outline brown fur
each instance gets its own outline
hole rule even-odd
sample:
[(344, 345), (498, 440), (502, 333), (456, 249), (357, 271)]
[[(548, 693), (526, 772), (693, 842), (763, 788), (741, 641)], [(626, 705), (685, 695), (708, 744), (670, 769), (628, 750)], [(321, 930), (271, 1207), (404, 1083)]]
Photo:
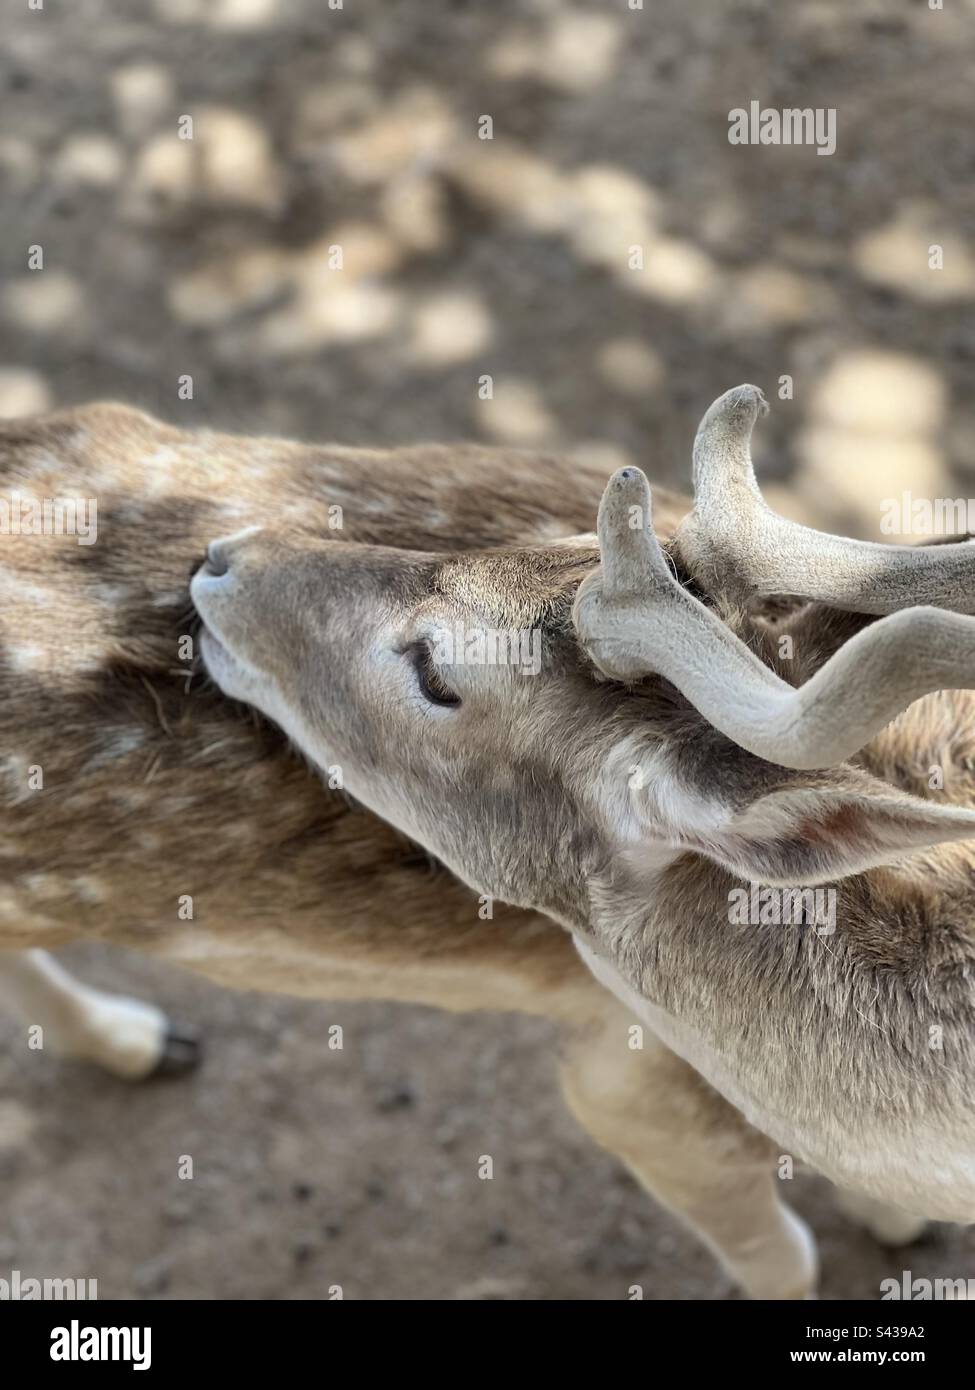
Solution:
[[(39, 419), (6, 423), (0, 430), (1, 486), (35, 496), (98, 496), (98, 544), (82, 547), (71, 538), (4, 538), (0, 576), (4, 600), (0, 614), (0, 745), (5, 751), (5, 856), (11, 866), (0, 894), (3, 945), (60, 944), (83, 935), (147, 949), (176, 922), (176, 892), (193, 895), (197, 920), (216, 933), (283, 921), (288, 931), (345, 949), (368, 922), (370, 953), (414, 961), (430, 954), (475, 969), (482, 955), (495, 962), (503, 944), (542, 990), (559, 987), (559, 973), (582, 974), (568, 939), (544, 919), (501, 907), (493, 924), (479, 921), (470, 893), (396, 833), (334, 792), (292, 755), (282, 734), (230, 703), (178, 658), (178, 640), (193, 629), (186, 582), (212, 536), (256, 520), (335, 539), (422, 549), (480, 548), (584, 530), (591, 524), (603, 479), (597, 471), (548, 458), (466, 446), (383, 452), (342, 450), (177, 430), (125, 406), (100, 405)], [(26, 766), (43, 767), (44, 791), (26, 792)], [(345, 507), (344, 529), (330, 532), (328, 507)], [(20, 667), (12, 654), (27, 645), (37, 650), (29, 668)], [(676, 498), (668, 512), (673, 527), (684, 509)]]

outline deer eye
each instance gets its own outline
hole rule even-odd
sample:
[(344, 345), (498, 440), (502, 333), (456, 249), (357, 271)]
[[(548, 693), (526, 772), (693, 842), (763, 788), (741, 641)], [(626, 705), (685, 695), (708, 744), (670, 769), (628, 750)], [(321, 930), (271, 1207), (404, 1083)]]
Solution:
[(430, 703), (442, 706), (458, 706), (462, 703), (460, 697), (446, 685), (438, 667), (433, 660), (431, 649), (428, 643), (420, 641), (407, 650), (412, 661), (421, 693)]

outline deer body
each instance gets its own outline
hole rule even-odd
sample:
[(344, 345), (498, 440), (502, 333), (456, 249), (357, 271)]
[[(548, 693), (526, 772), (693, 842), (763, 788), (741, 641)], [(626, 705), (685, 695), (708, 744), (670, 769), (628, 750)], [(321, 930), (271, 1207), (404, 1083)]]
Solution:
[[(0, 570), (5, 877), (0, 888), (0, 948), (52, 948), (82, 937), (140, 949), (229, 985), (328, 998), (380, 997), (457, 1009), (522, 1009), (557, 1019), (569, 1032), (565, 1090), (582, 1122), (703, 1235), (750, 1292), (802, 1296), (815, 1274), (807, 1239), (775, 1195), (768, 1162), (783, 1148), (870, 1197), (929, 1216), (974, 1221), (972, 1013), (975, 930), (969, 897), (970, 847), (939, 842), (971, 837), (974, 797), (968, 750), (972, 698), (963, 692), (920, 699), (838, 774), (793, 774), (743, 752), (732, 779), (727, 740), (665, 685), (620, 693), (580, 661), (567, 617), (598, 557), (590, 529), (604, 479), (591, 467), (472, 448), (374, 452), (182, 432), (125, 407), (101, 406), (6, 425), (0, 433), (3, 487), (36, 497), (98, 497), (98, 544), (78, 546), (71, 537), (4, 540)], [(550, 681), (514, 686), (511, 672), (476, 672), (491, 688), (465, 690), (465, 707), (505, 692), (507, 717), (458, 727), (454, 710), (421, 702), (401, 670), (420, 623), (484, 616), (506, 628), (545, 627)], [(728, 925), (728, 890), (744, 880), (831, 882), (833, 866), (845, 874), (841, 933)], [(795, 621), (801, 658), (785, 676), (798, 685), (866, 626), (859, 614), (805, 609)], [(180, 640), (194, 630), (185, 584), (211, 539), (232, 533), (193, 582), (210, 685), (181, 654)], [(775, 648), (736, 604), (717, 601), (722, 623), (760, 649), (771, 679)], [(355, 807), (294, 756), (283, 733), (225, 698), (226, 693), (265, 711), (327, 779), (337, 775), (361, 805)], [(916, 811), (926, 758), (948, 765), (945, 789), (930, 813)], [(670, 536), (690, 504), (657, 496), (656, 526)], [(634, 1014), (656, 1034), (641, 1054), (626, 1045)], [(647, 795), (633, 798), (622, 773), (637, 766)], [(908, 860), (889, 868), (894, 823)], [(500, 900), (485, 921), (470, 890)], [(416, 841), (454, 871), (435, 869)]]

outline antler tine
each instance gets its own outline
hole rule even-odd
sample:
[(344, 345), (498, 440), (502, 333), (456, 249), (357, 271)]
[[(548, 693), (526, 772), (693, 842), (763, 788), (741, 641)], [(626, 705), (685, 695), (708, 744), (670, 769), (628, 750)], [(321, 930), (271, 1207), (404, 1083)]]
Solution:
[(652, 527), (652, 496), (647, 477), (638, 468), (624, 468), (613, 475), (602, 496), (597, 516), (597, 533), (601, 548), (603, 589), (606, 596), (617, 599), (642, 592), (648, 583), (659, 584), (670, 577), (670, 569)]
[(926, 606), (895, 613), (867, 627), (846, 644), (802, 688), (794, 689), (769, 670), (721, 620), (679, 584), (650, 526), (651, 498), (647, 480), (639, 469), (626, 469), (614, 474), (603, 497), (598, 525), (603, 565), (580, 585), (572, 614), (580, 640), (596, 665), (610, 677), (630, 682), (654, 671), (674, 684), (711, 724), (739, 746), (768, 761), (796, 769), (826, 768), (848, 759), (915, 699), (933, 690), (975, 687), (975, 619)]
[(695, 507), (678, 529), (677, 538), (682, 557), (700, 581), (743, 599), (785, 592), (861, 613), (884, 614), (921, 604), (966, 613), (975, 613), (975, 546), (968, 541), (933, 547), (914, 547), (866, 542), (819, 532), (776, 515), (765, 503), (755, 478), (750, 452), (751, 433), (758, 415), (767, 413), (768, 405), (758, 387), (743, 384), (713, 402), (700, 423), (694, 446)]

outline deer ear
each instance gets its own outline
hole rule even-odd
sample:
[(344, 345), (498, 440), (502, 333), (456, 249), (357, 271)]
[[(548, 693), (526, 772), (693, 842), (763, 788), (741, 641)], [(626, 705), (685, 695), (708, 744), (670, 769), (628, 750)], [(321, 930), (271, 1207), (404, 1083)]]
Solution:
[(975, 811), (910, 796), (857, 769), (842, 769), (837, 783), (820, 786), (797, 786), (775, 791), (756, 799), (718, 831), (703, 851), (737, 874), (761, 883), (811, 886), (896, 862), (917, 850), (947, 841), (975, 839)]

